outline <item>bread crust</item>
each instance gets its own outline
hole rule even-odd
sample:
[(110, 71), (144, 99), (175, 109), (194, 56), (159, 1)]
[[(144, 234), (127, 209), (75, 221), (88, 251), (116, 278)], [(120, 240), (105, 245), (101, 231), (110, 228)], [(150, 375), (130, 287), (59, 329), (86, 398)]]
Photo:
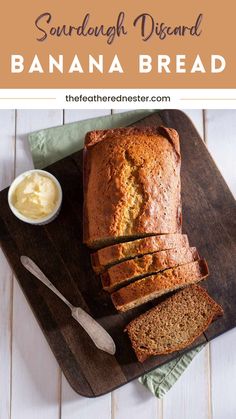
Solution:
[(198, 260), (200, 258), (196, 248), (179, 247), (171, 249), (165, 250), (142, 256), (143, 257), (136, 258), (122, 262), (110, 268), (101, 275), (102, 284), (104, 289), (109, 292), (113, 292), (114, 290), (142, 277), (155, 274), (161, 271), (191, 262)]
[(138, 135), (144, 133), (149, 136), (161, 135), (167, 138), (173, 146), (176, 152), (180, 156), (180, 152), (179, 137), (177, 131), (171, 128), (169, 128), (162, 126), (157, 127), (144, 127), (146, 128), (132, 127), (119, 128), (104, 130), (97, 130), (91, 131), (86, 134), (84, 144), (86, 148), (106, 139), (108, 137), (115, 135), (121, 136), (124, 134), (128, 136), (133, 135)]
[(96, 273), (101, 273), (107, 268), (111, 266), (134, 257), (141, 256), (148, 254), (151, 254), (155, 252), (181, 247), (189, 247), (189, 243), (188, 238), (186, 234), (171, 234), (167, 235), (162, 235), (146, 237), (142, 239), (135, 240), (128, 242), (124, 243), (120, 243), (110, 246), (106, 247), (95, 252), (91, 254), (91, 261), (93, 269)]
[(136, 238), (150, 235), (176, 233), (181, 232), (182, 218), (180, 190), (180, 170), (181, 160), (178, 134), (175, 130), (163, 127), (155, 128), (143, 128), (131, 127), (109, 130), (93, 131), (86, 134), (84, 152), (84, 243), (93, 248), (99, 247), (129, 238)]
[(132, 283), (116, 291), (111, 294), (112, 301), (115, 307), (118, 311), (123, 312), (147, 302), (167, 293), (200, 281), (206, 278), (209, 274), (208, 266), (205, 259), (200, 260), (195, 262), (191, 262), (174, 268), (168, 269), (155, 275), (147, 276)]

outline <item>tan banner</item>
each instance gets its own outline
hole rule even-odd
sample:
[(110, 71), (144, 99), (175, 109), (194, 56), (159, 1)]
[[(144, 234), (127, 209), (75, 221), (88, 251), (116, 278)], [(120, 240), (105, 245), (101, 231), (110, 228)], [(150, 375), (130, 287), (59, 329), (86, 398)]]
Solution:
[(178, 2), (171, 0), (160, 1), (154, 0), (109, 2), (105, 0), (81, 0), (57, 0), (34, 2), (26, 0), (16, 1), (9, 0), (2, 6), (1, 22), (0, 88), (156, 88), (236, 88), (236, 57), (234, 45), (235, 8), (233, 0), (230, 0), (223, 4), (212, 1), (179, 0)]

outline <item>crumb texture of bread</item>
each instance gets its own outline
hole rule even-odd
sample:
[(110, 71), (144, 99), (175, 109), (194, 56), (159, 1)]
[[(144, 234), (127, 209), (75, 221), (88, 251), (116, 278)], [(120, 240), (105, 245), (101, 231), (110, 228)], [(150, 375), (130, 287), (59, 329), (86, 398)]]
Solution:
[(101, 275), (102, 283), (104, 289), (110, 292), (123, 285), (128, 282), (130, 282), (141, 277), (157, 273), (161, 271), (194, 261), (199, 259), (199, 255), (195, 247), (189, 248), (181, 247), (157, 252), (122, 262), (111, 267)]
[(91, 247), (101, 247), (105, 245), (114, 243), (123, 238), (137, 238), (148, 235), (177, 233), (181, 231), (182, 216), (181, 211), (180, 182), (180, 167), (181, 163), (178, 134), (175, 130), (162, 127), (156, 129), (146, 128), (142, 129), (134, 128), (125, 128), (103, 131), (96, 131), (87, 134), (84, 152), (84, 243)]
[(106, 247), (95, 252), (91, 256), (92, 266), (95, 272), (99, 273), (108, 267), (116, 264), (122, 261), (130, 259), (134, 257), (140, 256), (174, 248), (189, 247), (189, 243), (188, 238), (186, 234), (170, 234), (166, 235), (160, 235), (147, 237), (123, 243), (121, 243)]
[(212, 321), (223, 314), (223, 308), (213, 300), (204, 289), (196, 285), (192, 285), (180, 291), (145, 313), (141, 315), (129, 323), (126, 329), (137, 358), (141, 362), (154, 355), (162, 355), (181, 350), (193, 343), (208, 327)]
[(116, 291), (111, 294), (112, 301), (115, 307), (119, 311), (126, 311), (149, 301), (162, 295), (175, 290), (200, 281), (207, 277), (209, 273), (206, 261), (203, 259), (198, 261), (192, 262), (170, 269), (168, 269), (159, 274), (147, 276), (132, 283)]

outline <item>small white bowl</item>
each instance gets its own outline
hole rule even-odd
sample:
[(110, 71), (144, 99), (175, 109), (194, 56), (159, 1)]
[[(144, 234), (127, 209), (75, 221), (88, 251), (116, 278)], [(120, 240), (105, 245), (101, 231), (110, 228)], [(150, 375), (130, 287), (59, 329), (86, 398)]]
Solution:
[[(62, 189), (60, 184), (56, 178), (50, 173), (46, 171), (37, 169), (33, 169), (25, 172), (18, 176), (12, 183), (9, 189), (8, 194), (8, 203), (11, 210), (14, 215), (20, 220), (27, 223), (34, 225), (44, 225), (49, 223), (54, 220), (57, 216), (59, 214), (62, 202)], [(33, 173), (38, 173), (43, 175), (49, 178), (53, 181), (57, 188), (58, 192), (58, 201), (56, 206), (54, 210), (48, 215), (39, 219), (32, 219), (23, 215), (17, 210), (12, 202), (12, 199), (17, 186), (21, 183), (24, 178)]]

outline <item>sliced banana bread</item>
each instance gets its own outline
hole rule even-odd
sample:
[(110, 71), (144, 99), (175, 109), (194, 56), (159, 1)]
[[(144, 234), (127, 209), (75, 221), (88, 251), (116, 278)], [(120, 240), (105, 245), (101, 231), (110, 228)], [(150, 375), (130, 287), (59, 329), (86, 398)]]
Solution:
[(140, 239), (118, 244), (112, 245), (99, 250), (91, 255), (92, 266), (95, 272), (99, 273), (103, 271), (107, 268), (122, 261), (130, 259), (134, 257), (169, 249), (173, 248), (188, 247), (189, 243), (188, 238), (186, 234), (170, 234), (166, 235), (160, 235), (147, 237)]
[(190, 248), (183, 247), (157, 252), (140, 257), (125, 261), (113, 266), (103, 273), (101, 275), (102, 284), (104, 289), (110, 292), (138, 279), (148, 275), (155, 274), (166, 269), (170, 268), (198, 260), (199, 259), (199, 255), (195, 247)]
[(207, 264), (204, 258), (202, 260), (189, 263), (170, 269), (168, 269), (158, 274), (145, 277), (134, 282), (118, 290), (111, 294), (112, 301), (115, 307), (119, 311), (126, 311), (149, 301), (162, 295), (175, 290), (200, 281), (207, 277), (209, 273)]
[(223, 308), (213, 300), (204, 289), (197, 285), (193, 285), (178, 292), (155, 307), (135, 319), (128, 324), (126, 328), (133, 348), (139, 361), (143, 362), (149, 357), (155, 355), (161, 355), (181, 350), (188, 346), (192, 343), (207, 329), (211, 322), (219, 316), (223, 315)]
[(154, 128), (146, 127), (142, 128), (131, 127), (88, 132), (85, 139), (84, 159), (84, 243), (93, 248), (98, 248), (121, 241), (159, 234), (180, 233), (182, 225), (182, 214), (180, 190), (180, 173), (181, 159), (178, 133), (174, 129), (163, 127)]

